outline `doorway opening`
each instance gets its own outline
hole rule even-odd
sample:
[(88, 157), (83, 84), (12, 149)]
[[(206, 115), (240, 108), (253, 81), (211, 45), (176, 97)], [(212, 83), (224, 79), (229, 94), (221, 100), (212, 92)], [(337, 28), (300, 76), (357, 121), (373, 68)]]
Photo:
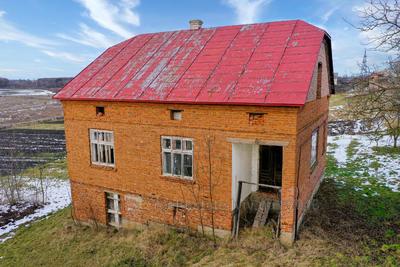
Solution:
[[(281, 187), (282, 185), (282, 171), (283, 151), (282, 146), (271, 146), (261, 145), (259, 149), (259, 183), (262, 184)], [(273, 192), (273, 188), (263, 187), (259, 187), (259, 191), (264, 192)]]

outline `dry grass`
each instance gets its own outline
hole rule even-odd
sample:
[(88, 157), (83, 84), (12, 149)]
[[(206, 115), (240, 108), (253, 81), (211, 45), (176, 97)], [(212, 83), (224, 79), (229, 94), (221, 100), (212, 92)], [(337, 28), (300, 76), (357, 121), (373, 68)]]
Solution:
[[(315, 201), (307, 215), (299, 239), (293, 248), (285, 249), (274, 237), (272, 225), (255, 230), (244, 229), (237, 240), (218, 240), (218, 247), (214, 248), (212, 240), (194, 233), (183, 232), (159, 226), (141, 230), (125, 230), (117, 231), (111, 228), (94, 228), (75, 224), (71, 218), (69, 208), (59, 212), (48, 219), (33, 224), (18, 231), (14, 238), (0, 245), (0, 266), (7, 266), (201, 266), (373, 266), (377, 265), (388, 266), (396, 266), (396, 262), (400, 262), (400, 250), (396, 250), (397, 235), (388, 238), (386, 232), (388, 227), (369, 223), (367, 219), (356, 212), (350, 204), (344, 206), (338, 201), (336, 188), (332, 180), (328, 179), (323, 183)], [(386, 244), (390, 245), (386, 249), (382, 249)]]

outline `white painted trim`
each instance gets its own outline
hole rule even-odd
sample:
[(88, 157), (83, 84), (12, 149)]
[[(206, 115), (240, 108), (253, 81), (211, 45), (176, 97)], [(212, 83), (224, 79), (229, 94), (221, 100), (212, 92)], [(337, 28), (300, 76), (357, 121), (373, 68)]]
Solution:
[(289, 141), (277, 141), (269, 140), (251, 139), (233, 138), (227, 138), (227, 141), (231, 143), (249, 144), (264, 145), (277, 146), (281, 146), (283, 147), (288, 145), (289, 143)]

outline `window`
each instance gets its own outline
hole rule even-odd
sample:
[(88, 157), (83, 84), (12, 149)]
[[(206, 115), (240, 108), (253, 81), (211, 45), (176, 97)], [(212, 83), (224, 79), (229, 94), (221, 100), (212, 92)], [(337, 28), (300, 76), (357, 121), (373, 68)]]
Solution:
[(327, 129), (327, 121), (324, 121), (323, 126), (323, 132), (322, 136), (323, 140), (322, 155), (324, 155), (326, 152), (326, 147), (327, 145), (326, 143), (327, 139), (326, 141), (327, 137), (326, 135)]
[(318, 143), (318, 127), (317, 129), (313, 131), (311, 139), (311, 167), (312, 167), (317, 163), (317, 159)]
[(317, 90), (316, 95), (317, 99), (320, 99), (321, 98), (322, 76), (322, 63), (320, 62), (318, 63), (317, 78)]
[(106, 203), (107, 219), (107, 223), (110, 225), (114, 226), (118, 226), (122, 223), (121, 222), (120, 203), (120, 195), (113, 193), (105, 192), (106, 198)]
[(249, 113), (249, 124), (252, 125), (259, 125), (264, 123), (264, 113)]
[(162, 165), (163, 175), (174, 176), (191, 179), (193, 175), (193, 143), (192, 139), (185, 138), (179, 137), (162, 137), (161, 139), (162, 145)]
[(97, 106), (96, 109), (96, 116), (101, 116), (105, 115), (105, 108), (100, 106)]
[(171, 110), (171, 119), (174, 120), (181, 120), (182, 118), (182, 111), (180, 110)]
[(90, 134), (91, 156), (91, 161), (93, 164), (109, 166), (114, 166), (115, 161), (114, 156), (114, 141), (113, 132), (109, 131), (90, 129)]

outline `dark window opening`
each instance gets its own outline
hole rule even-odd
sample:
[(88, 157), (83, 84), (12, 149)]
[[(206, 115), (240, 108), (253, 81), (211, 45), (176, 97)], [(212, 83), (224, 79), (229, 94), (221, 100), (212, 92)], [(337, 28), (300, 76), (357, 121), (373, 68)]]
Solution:
[(321, 98), (322, 82), (322, 64), (320, 61), (318, 64), (317, 81), (317, 90), (316, 95), (317, 99), (320, 99)]
[(96, 109), (96, 116), (101, 116), (105, 115), (105, 108), (100, 106), (97, 106)]
[[(277, 186), (282, 187), (282, 168), (283, 150), (281, 146), (260, 146), (259, 171), (259, 183), (273, 186)], [(269, 188), (259, 187), (259, 191), (268, 192), (275, 192), (276, 190)]]
[(182, 111), (180, 110), (173, 110), (169, 111), (171, 112), (170, 114), (171, 120), (181, 120), (182, 118)]

